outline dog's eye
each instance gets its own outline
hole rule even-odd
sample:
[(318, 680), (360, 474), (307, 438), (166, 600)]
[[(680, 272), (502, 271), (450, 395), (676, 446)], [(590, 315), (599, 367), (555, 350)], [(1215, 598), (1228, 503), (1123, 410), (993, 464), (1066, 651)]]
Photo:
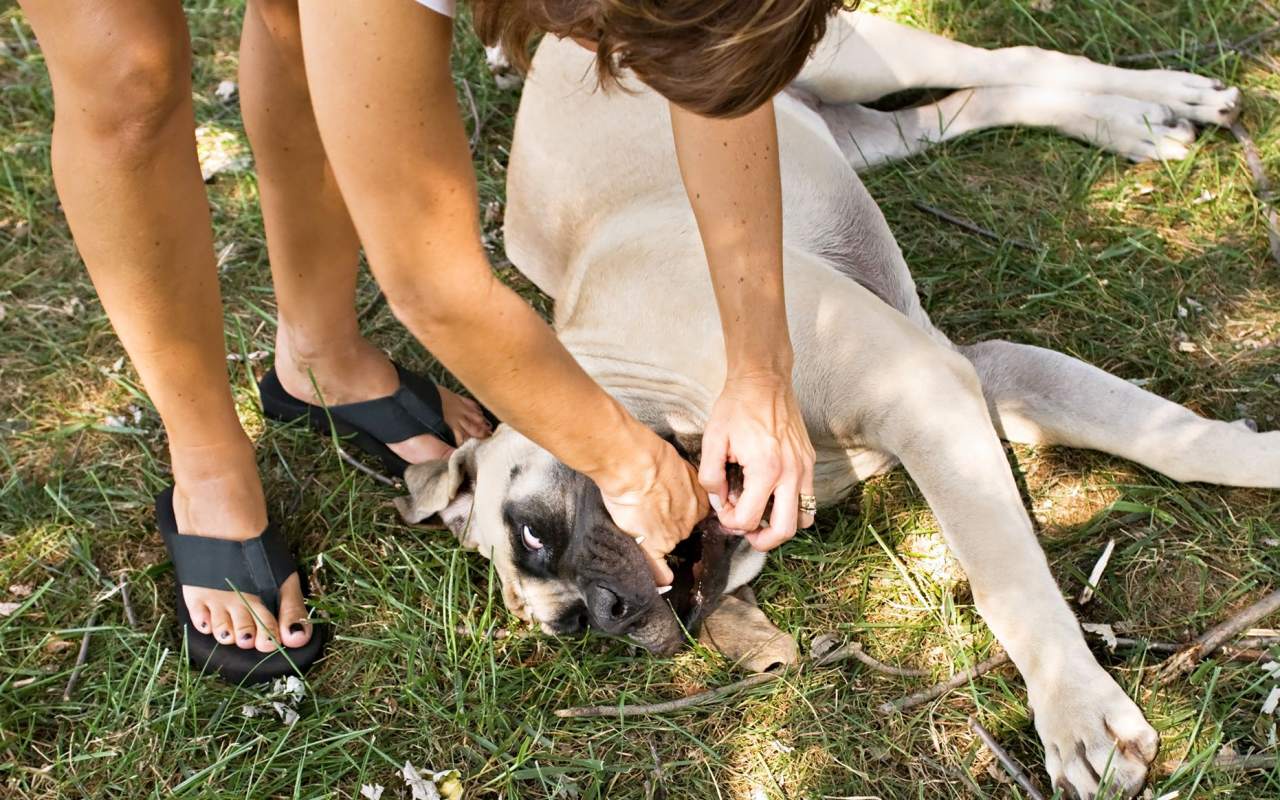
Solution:
[(541, 540), (536, 537), (528, 525), (522, 525), (521, 530), (523, 544), (530, 550), (539, 550), (543, 548), (543, 544)]

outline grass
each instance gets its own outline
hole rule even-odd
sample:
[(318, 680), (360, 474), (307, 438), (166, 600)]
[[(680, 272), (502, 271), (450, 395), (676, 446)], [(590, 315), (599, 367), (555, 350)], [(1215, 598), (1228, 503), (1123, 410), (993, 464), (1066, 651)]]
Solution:
[[(447, 535), (399, 525), (387, 490), (345, 467), (322, 440), (262, 425), (253, 388), (254, 353), (272, 350), (274, 307), (252, 172), (220, 176), (210, 188), (225, 298), (231, 374), (246, 426), (257, 439), (272, 512), (302, 544), (340, 638), (289, 728), (271, 714), (248, 719), (240, 711), (261, 695), (190, 674), (172, 634), (172, 583), (151, 517), (150, 497), (166, 482), (161, 428), (86, 281), (57, 204), (47, 161), (52, 102), (40, 52), (18, 9), (0, 5), (0, 530), (0, 600), (23, 604), (0, 622), (0, 795), (7, 797), (355, 797), (366, 782), (404, 797), (399, 765), (460, 770), (470, 798), (811, 798), (864, 795), (886, 798), (1017, 798), (965, 724), (973, 712), (1037, 775), (1042, 759), (1017, 675), (1002, 670), (900, 719), (884, 720), (873, 709), (924, 684), (848, 668), (810, 672), (717, 706), (654, 720), (558, 722), (551, 709), (590, 702), (664, 699), (733, 680), (726, 664), (702, 650), (659, 661), (612, 640), (553, 641), (520, 626), (506, 614), (485, 563), (457, 551)], [(1046, 133), (1008, 129), (978, 134), (864, 177), (895, 229), (934, 320), (960, 342), (998, 336), (1060, 348), (1213, 416), (1280, 426), (1280, 270), (1266, 259), (1265, 234), (1240, 151), (1224, 132), (1208, 131), (1187, 163), (1136, 166)], [(1089, 453), (1010, 448), (1055, 573), (1073, 596), (1108, 538), (1118, 539), (1108, 576), (1083, 616), (1173, 640), (1205, 627), (1280, 583), (1280, 494), (1177, 484), (1127, 463)], [(756, 588), (770, 615), (803, 643), (826, 630), (863, 641), (877, 658), (934, 669), (939, 678), (984, 656), (992, 645), (918, 490), (899, 472), (878, 479), (771, 558)], [(1047, 12), (1020, 0), (888, 0), (863, 6), (979, 45), (1036, 44), (1107, 58), (1198, 41), (1238, 39), (1272, 23), (1265, 5), (1222, 0), (1060, 0)], [(1210, 660), (1185, 680), (1157, 689), (1145, 656), (1099, 653), (1162, 734), (1162, 765), (1153, 784), (1155, 796), (1260, 798), (1280, 796), (1280, 771), (1228, 774), (1205, 766), (1219, 746), (1258, 751), (1276, 740), (1275, 720), (1258, 712), (1271, 685), (1257, 667)], [(240, 3), (188, 2), (195, 53), (194, 85), (199, 123), (243, 137), (237, 108), (214, 97), (219, 80), (235, 78)], [(499, 204), (517, 94), (494, 88), (475, 42), (463, 32), (454, 65), (484, 121), (476, 155), (483, 205)], [(1280, 63), (1271, 50), (1256, 58), (1204, 57), (1187, 65), (1247, 90), (1246, 118), (1274, 174), (1280, 157)], [(920, 199), (1044, 247), (1040, 257), (975, 239), (913, 208)], [(377, 343), (414, 365), (432, 362), (384, 310), (369, 322)], [(61, 700), (81, 634), (92, 617), (92, 648), (75, 696)], [(140, 627), (125, 625), (119, 595), (103, 596), (120, 574), (128, 574)], [(545, 311), (547, 302), (509, 269), (502, 273)], [(496, 222), (488, 233), (497, 257), (502, 245)], [(1113, 519), (1135, 511), (1141, 521), (1116, 526)], [(511, 629), (504, 639), (475, 634), (492, 628)]]

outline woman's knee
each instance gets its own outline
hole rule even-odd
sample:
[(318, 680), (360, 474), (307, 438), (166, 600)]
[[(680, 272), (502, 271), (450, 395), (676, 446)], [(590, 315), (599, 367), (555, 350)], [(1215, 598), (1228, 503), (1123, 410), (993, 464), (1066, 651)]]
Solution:
[(159, 139), (168, 134), (178, 115), (189, 116), (185, 111), (191, 100), (191, 53), (189, 40), (175, 31), (174, 35), (151, 34), (137, 35), (111, 48), (91, 46), (75, 56), (70, 64), (52, 65), (58, 122), (75, 121), (79, 127), (93, 137), (111, 141), (113, 152), (125, 157), (148, 154)]

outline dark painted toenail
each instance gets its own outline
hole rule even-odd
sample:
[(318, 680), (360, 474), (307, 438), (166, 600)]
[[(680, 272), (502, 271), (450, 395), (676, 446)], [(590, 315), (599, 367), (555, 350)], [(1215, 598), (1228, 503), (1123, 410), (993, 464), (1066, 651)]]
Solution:
[(253, 635), (249, 632), (245, 632), (240, 636), (241, 641), (248, 641), (252, 639)]
[(296, 634), (300, 634), (305, 632), (305, 626), (300, 622), (296, 622), (290, 625), (290, 632)]

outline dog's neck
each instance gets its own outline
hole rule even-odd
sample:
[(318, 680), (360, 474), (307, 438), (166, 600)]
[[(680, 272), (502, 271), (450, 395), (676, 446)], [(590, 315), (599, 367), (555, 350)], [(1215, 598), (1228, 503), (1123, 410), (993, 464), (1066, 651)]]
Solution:
[(715, 398), (704, 386), (676, 372), (648, 363), (640, 363), (610, 355), (588, 355), (572, 350), (575, 357), (590, 376), (642, 423), (660, 433), (672, 435), (682, 442), (690, 436), (700, 437)]

